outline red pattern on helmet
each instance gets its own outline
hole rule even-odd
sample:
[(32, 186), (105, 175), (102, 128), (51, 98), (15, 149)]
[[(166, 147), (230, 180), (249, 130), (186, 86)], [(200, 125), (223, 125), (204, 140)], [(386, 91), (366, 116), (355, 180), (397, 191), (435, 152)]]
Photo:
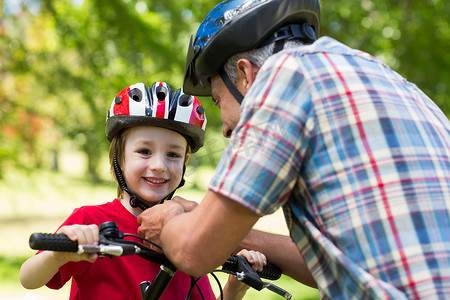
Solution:
[(200, 114), (199, 111), (199, 110), (204, 112), (204, 109), (197, 97), (193, 96), (192, 96), (194, 99), (193, 105), (193, 109), (190, 117), (189, 124), (191, 124), (197, 126), (201, 128), (204, 128), (205, 120), (205, 115), (204, 113)]
[[(163, 82), (156, 82), (151, 87), (147, 87), (144, 83), (137, 83), (126, 88), (119, 92), (114, 99), (108, 112), (105, 131), (108, 138), (110, 140), (123, 129), (135, 126), (161, 126), (175, 131), (183, 135), (188, 141), (191, 147), (192, 152), (196, 152), (204, 143), (204, 137), (207, 120), (202, 105), (197, 97), (184, 94), (181, 89), (175, 91), (167, 84)], [(165, 95), (164, 99), (158, 99), (158, 92), (163, 92)], [(163, 97), (160, 93), (159, 97)]]
[(119, 97), (121, 98), (121, 103), (117, 104), (117, 101), (114, 105), (113, 110), (114, 115), (128, 115), (130, 114), (129, 107), (129, 97), (128, 92), (130, 91), (130, 87), (127, 87), (117, 94), (116, 98)]
[[(166, 117), (166, 107), (168, 106), (170, 99), (170, 93), (166, 94), (166, 95), (165, 99), (161, 101), (159, 99), (155, 99), (153, 100), (157, 102), (156, 111), (155, 117), (165, 119)], [(162, 83), (164, 82), (159, 82), (159, 86), (161, 87), (166, 86)]]

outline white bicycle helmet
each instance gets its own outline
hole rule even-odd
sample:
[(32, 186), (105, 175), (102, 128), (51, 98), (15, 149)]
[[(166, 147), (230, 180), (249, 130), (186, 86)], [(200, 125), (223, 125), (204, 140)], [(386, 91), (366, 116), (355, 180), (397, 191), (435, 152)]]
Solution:
[(173, 91), (172, 87), (166, 83), (162, 82), (157, 82), (147, 88), (144, 83), (137, 83), (129, 86), (118, 93), (114, 99), (107, 114), (106, 125), (106, 135), (109, 141), (123, 129), (138, 126), (148, 125), (162, 127), (173, 130), (184, 136), (187, 140), (192, 152), (196, 152), (204, 144), (205, 129), (207, 121), (204, 109), (197, 97), (186, 94), (181, 90)]

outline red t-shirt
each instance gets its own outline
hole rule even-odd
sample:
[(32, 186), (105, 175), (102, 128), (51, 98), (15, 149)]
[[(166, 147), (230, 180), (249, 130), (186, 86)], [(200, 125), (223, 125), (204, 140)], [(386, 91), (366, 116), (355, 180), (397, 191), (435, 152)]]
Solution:
[[(69, 280), (73, 277), (71, 289), (70, 299), (80, 299), (84, 300), (91, 299), (111, 299), (118, 300), (141, 299), (139, 284), (144, 281), (152, 281), (159, 270), (159, 265), (144, 259), (136, 255), (110, 258), (106, 257), (97, 259), (93, 264), (87, 261), (77, 262), (70, 262), (62, 266), (59, 271), (46, 285), (53, 289), (59, 289)], [(109, 202), (102, 205), (86, 206), (76, 209), (61, 226), (77, 224), (101, 224), (108, 221), (113, 221), (117, 223), (120, 231), (127, 233), (137, 234), (138, 227), (137, 218), (122, 205), (116, 198), (113, 202)], [(166, 300), (185, 299), (190, 288), (191, 278), (181, 271), (177, 271), (161, 298)], [(216, 299), (206, 275), (200, 280), (198, 284), (205, 299)], [(191, 299), (202, 299), (198, 289), (194, 288)]]

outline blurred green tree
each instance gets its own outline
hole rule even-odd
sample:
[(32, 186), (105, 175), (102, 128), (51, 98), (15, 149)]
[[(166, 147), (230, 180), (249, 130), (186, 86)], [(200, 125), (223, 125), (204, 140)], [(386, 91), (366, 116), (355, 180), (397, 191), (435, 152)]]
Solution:
[[(101, 152), (105, 153), (108, 144), (103, 132), (106, 111), (115, 94), (128, 85), (140, 81), (150, 84), (158, 80), (164, 80), (177, 87), (181, 86), (188, 40), (207, 12), (221, 1), (193, 0), (5, 0), (0, 2), (2, 9), (0, 16), (0, 140), (0, 175), (5, 164), (26, 167), (54, 166), (53, 155), (57, 153), (63, 140), (72, 141), (72, 145), (83, 151), (88, 157), (87, 173), (93, 182), (99, 181), (98, 167)], [(422, 89), (449, 115), (450, 54), (447, 49), (450, 41), (450, 2), (442, 0), (376, 1), (321, 1), (321, 35), (327, 35), (378, 57)], [(202, 99), (208, 114), (208, 132), (220, 132), (221, 123), (218, 109), (212, 108), (211, 101)], [(211, 147), (205, 150), (199, 163), (213, 164), (209, 152), (219, 153), (217, 135), (207, 135), (207, 139), (212, 136)]]
[[(185, 51), (189, 38), (189, 32), (193, 30), (198, 18), (210, 9), (206, 1), (146, 1), (93, 0), (89, 1), (6, 1), (3, 6), (0, 36), (2, 47), (0, 106), (3, 127), (0, 134), (8, 140), (31, 144), (23, 152), (34, 156), (23, 166), (40, 167), (38, 150), (44, 149), (53, 153), (57, 152), (59, 142), (63, 137), (73, 141), (88, 157), (88, 175), (93, 182), (99, 182), (98, 168), (100, 153), (105, 153), (107, 143), (104, 133), (104, 123), (107, 109), (116, 93), (130, 84), (143, 81), (149, 84), (159, 80), (167, 81), (176, 87), (181, 86), (185, 55)], [(53, 133), (36, 130), (24, 135), (17, 121), (19, 112), (37, 115), (33, 123), (49, 122), (54, 125)], [(0, 152), (3, 161), (18, 156), (10, 150), (16, 146), (3, 145)], [(11, 128), (15, 129), (8, 137), (7, 132)]]

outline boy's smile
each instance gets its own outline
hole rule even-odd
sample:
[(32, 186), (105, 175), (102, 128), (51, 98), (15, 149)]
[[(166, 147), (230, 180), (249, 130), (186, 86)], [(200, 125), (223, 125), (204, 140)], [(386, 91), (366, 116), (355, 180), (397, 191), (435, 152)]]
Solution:
[(165, 179), (149, 178), (143, 178), (147, 181), (154, 184), (161, 184), (166, 182), (169, 181)]

